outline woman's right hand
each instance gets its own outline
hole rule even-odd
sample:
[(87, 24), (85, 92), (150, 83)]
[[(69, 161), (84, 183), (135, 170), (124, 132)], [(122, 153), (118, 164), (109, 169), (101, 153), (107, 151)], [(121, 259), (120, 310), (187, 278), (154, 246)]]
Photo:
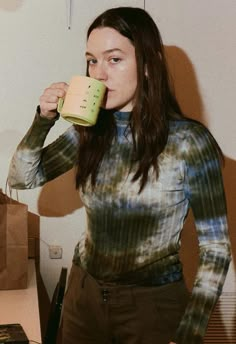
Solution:
[(40, 97), (40, 116), (50, 119), (56, 118), (57, 114), (57, 107), (59, 98), (64, 98), (67, 90), (68, 88), (68, 84), (64, 82), (57, 82), (59, 83), (54, 83), (44, 90), (43, 94)]

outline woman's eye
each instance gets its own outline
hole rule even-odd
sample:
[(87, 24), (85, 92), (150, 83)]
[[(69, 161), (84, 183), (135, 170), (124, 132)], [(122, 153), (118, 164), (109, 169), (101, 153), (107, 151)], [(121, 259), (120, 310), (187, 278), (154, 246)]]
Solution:
[(90, 59), (88, 60), (87, 61), (88, 66), (89, 65), (93, 65), (96, 64), (97, 60), (96, 62), (96, 59)]
[(115, 64), (121, 61), (121, 59), (116, 57), (112, 57), (112, 59), (111, 57), (109, 61), (112, 63)]

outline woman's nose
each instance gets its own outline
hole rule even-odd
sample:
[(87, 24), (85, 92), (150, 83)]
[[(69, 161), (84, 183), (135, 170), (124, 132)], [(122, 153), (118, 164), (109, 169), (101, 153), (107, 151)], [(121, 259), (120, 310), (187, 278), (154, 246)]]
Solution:
[(104, 81), (107, 80), (107, 72), (105, 67), (102, 63), (101, 65), (97, 65), (94, 71), (94, 76), (92, 76), (96, 79), (100, 81)]

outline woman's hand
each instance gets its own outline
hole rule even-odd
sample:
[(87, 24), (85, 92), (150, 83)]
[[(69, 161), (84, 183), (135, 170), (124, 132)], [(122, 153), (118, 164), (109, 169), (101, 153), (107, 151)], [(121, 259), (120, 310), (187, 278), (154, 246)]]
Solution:
[(64, 97), (68, 88), (68, 84), (64, 82), (57, 82), (59, 83), (54, 83), (44, 90), (44, 91), (40, 98), (40, 107), (41, 111), (40, 114), (41, 116), (46, 118), (51, 119), (55, 118), (57, 115), (57, 111), (56, 111), (58, 103), (59, 98)]

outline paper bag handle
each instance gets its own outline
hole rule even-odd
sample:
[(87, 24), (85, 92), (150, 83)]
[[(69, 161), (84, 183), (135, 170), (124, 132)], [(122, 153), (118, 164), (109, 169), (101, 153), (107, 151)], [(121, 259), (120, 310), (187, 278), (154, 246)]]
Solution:
[[(9, 183), (8, 179), (6, 180), (5, 189), (5, 193), (8, 197), (9, 196), (10, 199), (12, 199), (12, 194), (13, 194), (12, 190), (13, 190)], [(14, 189), (16, 194), (16, 200), (19, 201), (19, 199), (18, 190), (16, 189)]]

